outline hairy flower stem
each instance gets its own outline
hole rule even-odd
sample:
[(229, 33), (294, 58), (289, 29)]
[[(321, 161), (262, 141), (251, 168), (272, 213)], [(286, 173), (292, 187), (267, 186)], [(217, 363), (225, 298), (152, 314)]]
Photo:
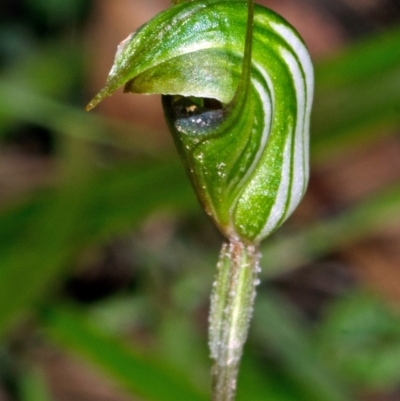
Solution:
[(217, 268), (217, 275), (211, 297), (209, 336), (209, 344), (211, 352), (211, 357), (214, 361), (212, 372), (212, 401), (234, 401), (238, 371), (243, 348), (248, 332), (249, 324), (251, 319), (258, 280), (257, 276), (259, 271), (259, 259), (260, 255), (256, 246), (252, 245), (246, 245), (238, 241), (224, 244), (221, 251)]

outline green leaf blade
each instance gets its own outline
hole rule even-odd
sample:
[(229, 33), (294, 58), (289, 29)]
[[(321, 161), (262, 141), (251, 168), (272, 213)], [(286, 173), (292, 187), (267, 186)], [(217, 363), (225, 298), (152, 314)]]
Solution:
[(131, 347), (119, 340), (105, 336), (97, 329), (87, 323), (81, 314), (68, 309), (51, 309), (46, 312), (44, 321), (46, 333), (52, 340), (82, 357), (93, 363), (116, 380), (128, 391), (133, 395), (138, 395), (149, 401), (174, 401), (178, 400), (207, 401), (207, 396), (194, 387), (183, 373), (176, 371), (161, 361), (142, 355)]

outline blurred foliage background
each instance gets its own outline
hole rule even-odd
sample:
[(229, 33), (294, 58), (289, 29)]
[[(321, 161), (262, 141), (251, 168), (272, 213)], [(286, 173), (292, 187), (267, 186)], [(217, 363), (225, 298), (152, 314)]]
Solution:
[[(117, 94), (102, 104), (96, 112), (86, 115), (82, 108), (104, 82), (118, 43), (152, 16), (169, 5), (168, 0), (2, 0), (0, 8), (0, 401), (207, 400), (209, 384), (207, 338), (208, 300), (221, 238), (196, 202), (163, 121), (159, 98)], [(400, 401), (400, 4), (398, 0), (266, 0), (261, 2), (282, 14), (302, 33), (316, 64), (316, 93), (312, 124), (312, 172), (309, 190), (299, 210), (281, 229), (263, 244), (262, 275), (252, 328), (241, 371), (238, 401)]]

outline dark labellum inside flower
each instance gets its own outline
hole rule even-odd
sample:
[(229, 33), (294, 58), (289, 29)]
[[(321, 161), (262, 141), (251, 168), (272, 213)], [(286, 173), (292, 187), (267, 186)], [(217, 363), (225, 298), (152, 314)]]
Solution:
[(210, 98), (186, 97), (178, 95), (164, 95), (162, 98), (164, 110), (169, 121), (173, 123), (178, 131), (188, 134), (197, 134), (202, 133), (222, 123), (224, 119), (224, 105), (216, 99)]

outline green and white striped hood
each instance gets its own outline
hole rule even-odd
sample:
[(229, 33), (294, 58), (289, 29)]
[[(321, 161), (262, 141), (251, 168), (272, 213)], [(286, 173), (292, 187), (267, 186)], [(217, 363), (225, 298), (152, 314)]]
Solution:
[[(250, 243), (257, 243), (277, 228), (289, 217), (300, 201), (306, 189), (309, 173), (309, 124), (313, 93), (313, 69), (308, 52), (300, 36), (285, 20), (266, 8), (255, 5), (252, 46), (247, 42), (248, 74), (242, 72), (246, 67), (245, 50), (248, 2), (244, 0), (196, 0), (176, 5), (159, 14), (129, 37), (120, 48), (105, 88), (88, 105), (89, 110), (123, 84), (127, 92), (164, 95), (163, 102), (166, 118), (177, 147), (199, 199), (224, 235), (233, 240), (238, 239)], [(208, 107), (202, 98), (219, 100), (221, 107)]]

